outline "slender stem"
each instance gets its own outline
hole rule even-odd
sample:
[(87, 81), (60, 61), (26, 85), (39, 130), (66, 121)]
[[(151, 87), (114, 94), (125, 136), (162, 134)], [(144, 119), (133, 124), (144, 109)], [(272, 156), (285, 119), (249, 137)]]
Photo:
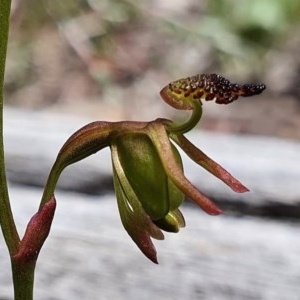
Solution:
[(26, 263), (12, 260), (13, 281), (14, 283), (14, 300), (32, 300), (33, 298), (34, 277), (34, 273), (36, 262), (37, 261), (33, 261), (29, 263)]
[(60, 175), (65, 167), (67, 167), (65, 165), (61, 164), (59, 160), (57, 160), (54, 164), (52, 168), (48, 177), (48, 179), (44, 189), (43, 195), (40, 203), (39, 210), (49, 201), (50, 201), (54, 194), (55, 188), (60, 176)]
[(196, 100), (195, 100), (191, 102), (191, 104), (193, 107), (192, 114), (189, 120), (186, 122), (182, 124), (178, 124), (171, 122), (167, 124), (167, 130), (172, 133), (177, 134), (183, 134), (190, 131), (192, 129), (197, 125), (200, 120), (202, 116), (202, 105), (200, 101)]
[(33, 297), (33, 289), (34, 277), (35, 261), (28, 263), (21, 262), (14, 259), (14, 255), (19, 251), (20, 239), (15, 225), (9, 199), (5, 168), (4, 148), (3, 137), (3, 106), (4, 78), (6, 58), (8, 37), (11, 0), (1, 0), (0, 3), (0, 221), (1, 227), (11, 258), (12, 271), (15, 296), (14, 300), (31, 300)]
[(3, 91), (5, 66), (6, 58), (9, 24), (10, 9), (11, 1), (9, 0), (1, 0), (0, 3), (0, 222), (3, 234), (9, 251), (11, 255), (15, 254), (18, 250), (19, 244), (20, 239), (14, 222), (9, 200), (5, 168), (4, 150), (3, 137)]

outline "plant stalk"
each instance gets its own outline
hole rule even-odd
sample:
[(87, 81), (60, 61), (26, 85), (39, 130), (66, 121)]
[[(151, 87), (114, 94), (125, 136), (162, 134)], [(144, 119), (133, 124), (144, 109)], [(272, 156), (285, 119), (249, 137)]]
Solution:
[(10, 204), (7, 183), (5, 167), (4, 147), (3, 138), (3, 115), (4, 93), (4, 80), (6, 59), (10, 16), (11, 0), (0, 0), (0, 223), (2, 231), (11, 259), (12, 273), (14, 288), (15, 300), (31, 300), (33, 296), (34, 271), (36, 262), (34, 261), (27, 263), (14, 259), (14, 255), (16, 255), (19, 249), (20, 244), (20, 240), (14, 220)]
[(29, 263), (25, 263), (22, 261), (17, 261), (13, 259), (12, 260), (12, 268), (14, 287), (14, 300), (32, 300), (33, 298), (34, 275), (36, 261), (33, 261)]
[(0, 221), (2, 232), (8, 248), (9, 252), (11, 256), (15, 254), (18, 250), (20, 240), (14, 221), (10, 205), (7, 184), (5, 168), (4, 148), (3, 137), (3, 105), (4, 79), (6, 56), (7, 50), (7, 46), (9, 27), (9, 21), (11, 0), (1, 0), (0, 3)]

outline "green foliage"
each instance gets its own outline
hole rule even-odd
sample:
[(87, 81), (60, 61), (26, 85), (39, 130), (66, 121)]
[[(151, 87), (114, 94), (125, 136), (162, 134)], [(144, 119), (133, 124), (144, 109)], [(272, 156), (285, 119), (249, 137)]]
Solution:
[[(288, 38), (289, 32), (295, 30), (300, 23), (300, 2), (296, 0), (285, 1), (287, 0), (257, 0), (249, 1), (245, 0), (237, 1), (232, 0), (228, 1), (213, 0), (208, 2), (208, 6), (211, 13), (207, 22), (215, 22), (216, 29), (228, 34), (233, 34), (237, 40), (237, 43), (231, 45), (232, 49), (239, 45), (241, 52), (245, 48), (249, 48), (259, 56), (261, 48), (266, 51), (275, 45), (279, 40)], [(235, 53), (235, 50), (230, 51)]]
[[(88, 88), (79, 97), (107, 103), (113, 106), (117, 104), (121, 111), (126, 109), (123, 105), (123, 88), (135, 84), (142, 78), (155, 73), (164, 74), (166, 69), (176, 78), (179, 74), (211, 72), (238, 73), (242, 76), (261, 78), (263, 72), (267, 75), (271, 57), (276, 56), (276, 49), (282, 53), (298, 30), (300, 19), (300, 4), (295, 0), (261, 0), (195, 1), (181, 2), (177, 7), (167, 3), (146, 1), (90, 0), (45, 0), (41, 1), (28, 0), (18, 2), (19, 7), (13, 12), (11, 36), (12, 40), (7, 72), (6, 89), (9, 103), (22, 105), (25, 91), (26, 98), (30, 100), (29, 107), (40, 108), (53, 103), (53, 99), (59, 104), (65, 101), (66, 89), (62, 82), (69, 82), (78, 74), (93, 86)], [(46, 56), (41, 46), (47, 43), (57, 45), (57, 47), (48, 47)], [(41, 76), (41, 70), (50, 70), (46, 77)]]

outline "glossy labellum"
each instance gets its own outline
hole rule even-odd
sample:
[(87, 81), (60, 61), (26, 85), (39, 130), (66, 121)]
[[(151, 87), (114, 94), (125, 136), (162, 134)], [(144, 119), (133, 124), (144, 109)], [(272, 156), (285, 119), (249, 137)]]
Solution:
[(241, 85), (234, 83), (232, 83), (223, 77), (217, 74), (202, 74), (174, 81), (162, 89), (160, 93), (165, 102), (177, 109), (186, 110), (193, 109), (192, 101), (199, 100), (199, 101), (204, 100), (208, 101), (215, 100), (216, 103), (221, 104), (227, 104), (237, 100), (239, 96), (247, 97), (259, 94), (267, 87), (263, 84), (249, 84)]

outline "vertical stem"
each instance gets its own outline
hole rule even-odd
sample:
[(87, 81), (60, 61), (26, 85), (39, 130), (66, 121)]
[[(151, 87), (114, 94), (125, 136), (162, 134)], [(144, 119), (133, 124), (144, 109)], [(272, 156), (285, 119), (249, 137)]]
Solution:
[(36, 265), (36, 261), (31, 261), (30, 263), (26, 263), (12, 259), (12, 268), (14, 287), (14, 300), (32, 300), (33, 298), (34, 275), (35, 265)]
[(11, 0), (0, 0), (0, 223), (4, 238), (6, 242), (11, 258), (11, 262), (15, 296), (15, 300), (31, 300), (33, 296), (33, 288), (34, 276), (35, 262), (26, 263), (14, 260), (14, 255), (19, 251), (20, 240), (14, 221), (11, 209), (8, 192), (5, 168), (3, 133), (3, 105), (4, 79), (6, 58), (8, 37)]
[(7, 185), (5, 167), (4, 153), (3, 134), (3, 91), (6, 56), (9, 26), (9, 21), (11, 0), (0, 0), (0, 222), (3, 234), (9, 251), (11, 255), (15, 254), (17, 252), (19, 245), (19, 238), (17, 230), (14, 222), (9, 200), (8, 190)]

